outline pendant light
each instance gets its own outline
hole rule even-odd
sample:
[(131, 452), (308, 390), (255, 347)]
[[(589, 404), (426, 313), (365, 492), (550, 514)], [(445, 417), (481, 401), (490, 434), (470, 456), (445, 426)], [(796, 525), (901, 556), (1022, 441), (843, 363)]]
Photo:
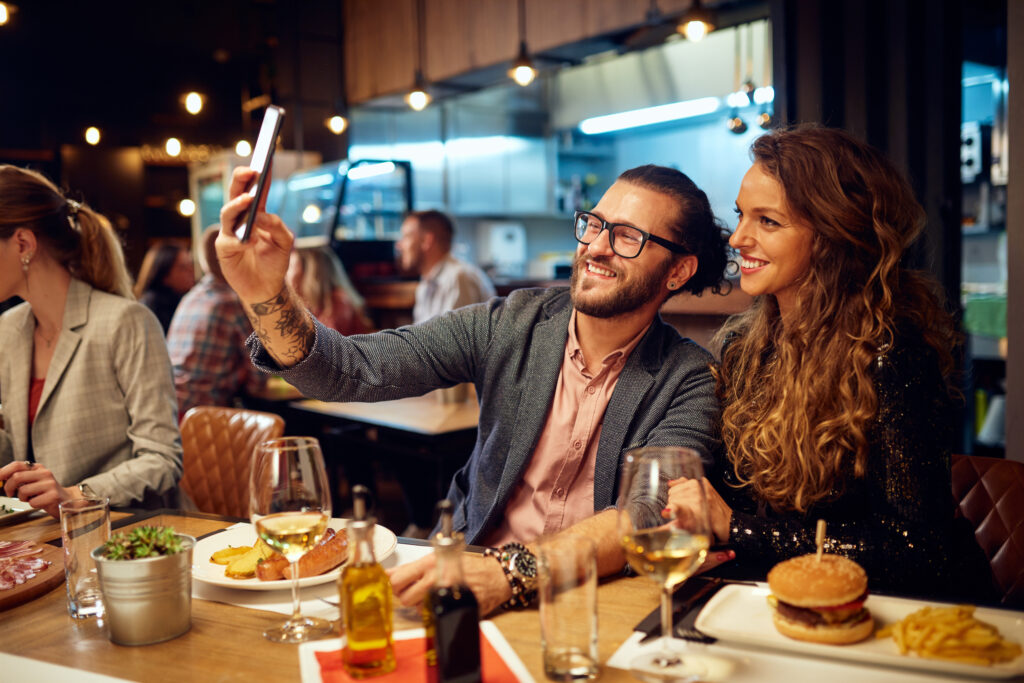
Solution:
[(735, 42), (734, 65), (734, 90), (727, 99), (728, 103), (731, 107), (730, 114), (727, 124), (729, 131), (738, 135), (747, 131), (747, 123), (739, 116), (739, 108), (750, 104), (750, 98), (748, 92), (741, 86), (741, 73), (742, 49), (740, 32), (742, 27), (734, 28)]
[(424, 7), (423, 0), (417, 0), (416, 4), (417, 12), (416, 20), (417, 44), (417, 62), (414, 85), (413, 89), (405, 96), (405, 100), (409, 107), (416, 111), (421, 111), (430, 103), (431, 99), (423, 73), (424, 53)]
[(523, 87), (528, 86), (535, 79), (537, 72), (529, 55), (525, 35), (526, 31), (525, 18), (525, 0), (518, 0), (519, 46), (519, 54), (508, 74), (517, 84)]
[(764, 34), (763, 77), (761, 81), (765, 84), (754, 92), (754, 101), (762, 106), (758, 118), (758, 125), (763, 129), (768, 130), (775, 124), (774, 111), (774, 90), (771, 84), (772, 55), (771, 34), (767, 21)]
[(682, 17), (677, 26), (677, 31), (682, 34), (690, 41), (697, 42), (703, 39), (706, 34), (715, 30), (715, 22), (713, 13), (702, 6), (701, 0), (693, 0), (690, 8)]

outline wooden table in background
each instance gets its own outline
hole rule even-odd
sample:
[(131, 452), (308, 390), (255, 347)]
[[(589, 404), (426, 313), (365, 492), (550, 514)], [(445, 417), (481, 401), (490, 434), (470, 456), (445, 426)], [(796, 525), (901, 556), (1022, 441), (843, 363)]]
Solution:
[[(300, 671), (296, 645), (274, 644), (262, 639), (261, 631), (282, 621), (283, 615), (197, 599), (192, 600), (192, 630), (173, 640), (148, 646), (128, 647), (111, 643), (96, 620), (74, 620), (67, 614), (65, 590), (58, 588), (41, 597), (0, 614), (0, 651), (82, 670), (138, 681), (299, 681)], [(599, 589), (599, 651), (604, 662), (630, 634), (633, 626), (657, 605), (658, 593), (654, 583), (641, 578), (622, 578), (602, 584)], [(493, 620), (538, 683), (545, 680), (541, 658), (539, 621), (536, 609), (498, 614)], [(125, 529), (140, 524), (170, 525), (182, 533), (199, 536), (230, 525), (234, 521), (205, 514), (178, 513), (158, 514), (136, 522), (122, 513), (112, 513), (112, 520), (128, 519)], [(0, 528), (0, 540), (31, 538), (43, 542), (60, 538), (59, 523), (47, 516)], [(605, 668), (601, 681), (634, 681), (626, 671)], [(395, 630), (422, 626), (396, 615)]]

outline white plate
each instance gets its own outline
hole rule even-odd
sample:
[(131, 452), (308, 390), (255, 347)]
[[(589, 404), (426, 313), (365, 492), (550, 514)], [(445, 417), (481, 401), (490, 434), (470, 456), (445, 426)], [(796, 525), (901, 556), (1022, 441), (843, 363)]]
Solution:
[(0, 513), (0, 525), (5, 524), (12, 523), (33, 514), (36, 510), (27, 503), (15, 498), (0, 496), (0, 505), (14, 510), (14, 512), (6, 512)]
[[(193, 578), (206, 583), (224, 587), (251, 590), (282, 590), (291, 588), (291, 580), (262, 581), (257, 578), (245, 579), (233, 579), (225, 576), (225, 565), (219, 565), (209, 561), (212, 554), (229, 546), (249, 546), (254, 544), (257, 538), (255, 530), (251, 524), (240, 524), (200, 540), (196, 543), (193, 553)], [(397, 545), (397, 536), (385, 527), (375, 524), (373, 540), (375, 558), (378, 562), (382, 561), (393, 553)], [(312, 577), (299, 578), (299, 587), (319, 585), (336, 579), (341, 573), (342, 565), (327, 573)], [(332, 518), (329, 524), (332, 529), (339, 530), (344, 529), (347, 520), (339, 518)]]
[[(873, 636), (867, 640), (852, 645), (827, 645), (794, 640), (781, 635), (773, 626), (771, 611), (766, 599), (769, 592), (766, 583), (755, 586), (728, 585), (718, 592), (701, 611), (695, 622), (696, 629), (721, 640), (814, 656), (843, 659), (858, 663), (916, 669), (962, 675), (977, 678), (1008, 678), (1024, 674), (1024, 654), (1011, 662), (988, 666), (921, 658), (914, 655), (900, 655), (892, 638), (878, 639)], [(938, 603), (874, 595), (870, 595), (866, 605), (874, 617), (877, 629), (899, 620), (925, 606), (943, 606)], [(978, 607), (975, 613), (976, 617), (997, 627), (1004, 638), (1020, 642), (1024, 629), (1024, 612)]]

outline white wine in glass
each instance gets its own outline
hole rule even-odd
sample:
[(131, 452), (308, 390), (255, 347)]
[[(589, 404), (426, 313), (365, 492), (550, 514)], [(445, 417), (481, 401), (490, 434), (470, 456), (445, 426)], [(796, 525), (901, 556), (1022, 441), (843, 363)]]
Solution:
[(300, 610), (298, 561), (324, 537), (331, 514), (331, 496), (319, 442), (313, 437), (285, 437), (261, 443), (255, 450), (250, 477), (250, 517), (259, 537), (288, 560), (291, 566), (293, 614), (285, 623), (264, 632), (265, 638), (277, 642), (298, 643), (334, 634), (333, 624), (326, 620), (302, 616)]
[(631, 663), (632, 674), (646, 680), (669, 681), (695, 681), (705, 673), (705, 667), (686, 653), (685, 642), (672, 637), (672, 593), (674, 588), (696, 573), (706, 558), (711, 538), (708, 504), (702, 485), (698, 486), (695, 506), (677, 517), (676, 511), (666, 507), (669, 482), (682, 479), (703, 480), (703, 467), (698, 453), (692, 449), (677, 447), (647, 447), (629, 451), (623, 463), (618, 504), (618, 530), (627, 560), (633, 569), (657, 582), (661, 587), (661, 611), (662, 633), (657, 652), (642, 655)]

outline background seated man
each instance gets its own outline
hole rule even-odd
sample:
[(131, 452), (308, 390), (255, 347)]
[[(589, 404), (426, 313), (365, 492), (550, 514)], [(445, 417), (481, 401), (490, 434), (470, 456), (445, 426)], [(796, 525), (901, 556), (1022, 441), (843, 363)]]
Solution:
[(178, 402), (179, 418), (192, 407), (199, 405), (234, 407), (236, 398), (261, 393), (266, 383), (266, 376), (256, 370), (240, 346), (251, 330), (238, 297), (225, 282), (218, 260), (215, 245), (219, 228), (214, 225), (203, 232), (200, 264), (207, 274), (181, 299), (168, 332), (167, 345), (173, 369), (174, 384)]
[[(623, 173), (590, 214), (578, 214), (573, 228), (579, 242), (570, 287), (523, 290), (435, 317), (422, 324), (347, 338), (316, 323), (284, 283), (293, 236), (278, 217), (259, 212), (251, 241), (242, 243), (224, 226), (216, 243), (226, 278), (244, 302), (257, 334), (249, 340), (254, 361), (264, 369), (278, 371), (305, 394), (326, 400), (379, 401), (414, 395), (462, 382), (474, 382), (481, 406), (477, 443), (466, 465), (454, 477), (447, 496), (455, 505), (454, 524), (471, 544), (530, 543), (539, 536), (571, 528), (598, 540), (598, 570), (605, 575), (622, 570), (624, 559), (615, 530), (614, 506), (621, 456), (629, 448), (641, 445), (676, 445), (694, 447), (709, 460), (720, 446), (715, 434), (717, 407), (710, 369), (711, 355), (659, 319), (657, 311), (668, 296), (681, 291), (720, 290), (726, 263), (726, 238), (703, 193), (683, 174), (669, 168), (646, 166)], [(466, 556), (466, 576), (484, 614), (513, 599), (515, 582), (529, 589), (529, 577), (507, 575), (500, 561), (514, 546), (505, 545), (498, 557)], [(433, 579), (433, 556), (392, 571), (393, 589), (405, 605), (420, 601)], [(243, 191), (253, 174), (249, 169), (236, 169), (221, 225), (230, 227), (251, 200)]]

